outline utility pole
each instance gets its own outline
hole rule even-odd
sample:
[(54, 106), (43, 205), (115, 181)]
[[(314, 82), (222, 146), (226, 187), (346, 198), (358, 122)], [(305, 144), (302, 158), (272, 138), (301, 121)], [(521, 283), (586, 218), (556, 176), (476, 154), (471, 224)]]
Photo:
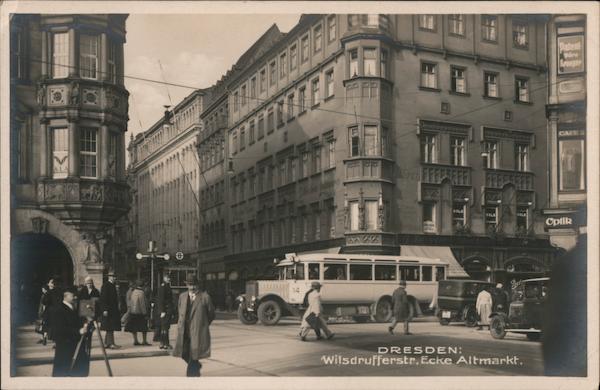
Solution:
[(167, 262), (170, 258), (170, 255), (167, 253), (160, 255), (156, 254), (158, 251), (154, 241), (150, 240), (148, 244), (148, 254), (143, 254), (139, 252), (136, 255), (137, 260), (150, 259), (151, 267), (151, 290), (154, 294), (154, 277), (155, 259), (163, 259)]

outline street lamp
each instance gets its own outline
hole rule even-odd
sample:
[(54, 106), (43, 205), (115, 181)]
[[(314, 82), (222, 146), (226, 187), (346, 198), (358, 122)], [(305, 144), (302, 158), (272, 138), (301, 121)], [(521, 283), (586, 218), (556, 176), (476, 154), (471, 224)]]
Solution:
[(154, 241), (149, 241), (149, 247), (148, 254), (136, 253), (136, 260), (142, 260), (146, 258), (149, 258), (151, 262), (151, 289), (154, 293), (154, 263), (156, 259), (162, 259), (169, 262), (170, 256), (168, 253), (161, 255), (156, 254), (157, 250), (154, 245)]

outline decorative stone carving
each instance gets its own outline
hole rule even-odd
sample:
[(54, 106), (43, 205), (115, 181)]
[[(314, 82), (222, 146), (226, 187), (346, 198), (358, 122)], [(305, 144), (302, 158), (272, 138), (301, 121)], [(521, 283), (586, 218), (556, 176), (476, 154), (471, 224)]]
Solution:
[[(70, 99), (70, 104), (73, 105), (78, 105), (79, 103), (79, 84), (75, 82), (71, 82), (70, 88), (71, 92)], [(85, 89), (84, 92), (85, 94)]]
[(101, 263), (102, 259), (98, 243), (94, 234), (90, 232), (82, 233), (82, 238), (85, 243), (86, 247), (85, 246), (84, 261), (86, 263)]
[(83, 92), (83, 104), (90, 105), (98, 105), (99, 101), (99, 97), (98, 90), (96, 89), (84, 89)]
[(37, 99), (38, 105), (43, 106), (46, 104), (46, 95), (47, 91), (46, 86), (45, 84), (40, 84), (38, 88), (37, 95)]
[(93, 183), (89, 185), (82, 186), (80, 190), (81, 198), (82, 201), (102, 201), (104, 198), (103, 188), (99, 184)]
[(384, 206), (382, 203), (378, 208), (378, 222), (377, 226), (378, 230), (385, 230), (385, 213)]
[(528, 172), (496, 170), (486, 170), (486, 187), (495, 188), (503, 188), (507, 184), (513, 184), (517, 190), (524, 191), (534, 191), (533, 178), (533, 174)]
[(450, 180), (453, 185), (471, 186), (471, 171), (469, 167), (449, 166), (434, 164), (436, 165), (430, 165), (422, 166), (421, 173), (421, 181), (425, 183), (439, 184), (446, 178)]
[(438, 187), (422, 186), (422, 197), (421, 195), (422, 200), (426, 200), (435, 201), (439, 200), (440, 196), (440, 190)]
[(66, 104), (66, 93), (64, 85), (63, 87), (54, 87), (49, 89), (50, 100), (49, 104), (52, 105), (62, 105)]
[(49, 201), (61, 201), (65, 200), (65, 196), (64, 187), (63, 183), (48, 183), (46, 186), (44, 200)]
[(347, 245), (361, 245), (378, 244), (382, 243), (381, 235), (377, 234), (359, 234), (355, 235), (351, 235), (346, 237), (346, 241)]
[(31, 219), (32, 225), (32, 231), (37, 234), (46, 234), (48, 230), (49, 221), (47, 219), (40, 217), (35, 217)]

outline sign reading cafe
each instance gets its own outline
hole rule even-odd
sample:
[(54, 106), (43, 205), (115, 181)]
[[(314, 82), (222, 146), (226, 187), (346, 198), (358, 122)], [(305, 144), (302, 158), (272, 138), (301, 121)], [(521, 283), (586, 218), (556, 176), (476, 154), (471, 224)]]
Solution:
[(561, 36), (557, 38), (558, 44), (558, 74), (566, 74), (583, 72), (585, 63), (584, 58), (584, 35), (572, 35), (570, 36)]

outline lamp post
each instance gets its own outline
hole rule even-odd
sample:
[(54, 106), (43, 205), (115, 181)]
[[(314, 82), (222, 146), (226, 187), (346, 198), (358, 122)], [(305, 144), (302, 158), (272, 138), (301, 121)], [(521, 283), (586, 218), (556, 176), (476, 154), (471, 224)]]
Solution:
[(147, 254), (143, 254), (139, 252), (136, 255), (137, 260), (142, 260), (149, 257), (151, 264), (151, 291), (154, 292), (154, 264), (156, 259), (162, 259), (166, 261), (170, 260), (170, 255), (167, 253), (160, 255), (156, 254), (158, 251), (155, 245), (154, 241), (149, 241), (148, 252)]

